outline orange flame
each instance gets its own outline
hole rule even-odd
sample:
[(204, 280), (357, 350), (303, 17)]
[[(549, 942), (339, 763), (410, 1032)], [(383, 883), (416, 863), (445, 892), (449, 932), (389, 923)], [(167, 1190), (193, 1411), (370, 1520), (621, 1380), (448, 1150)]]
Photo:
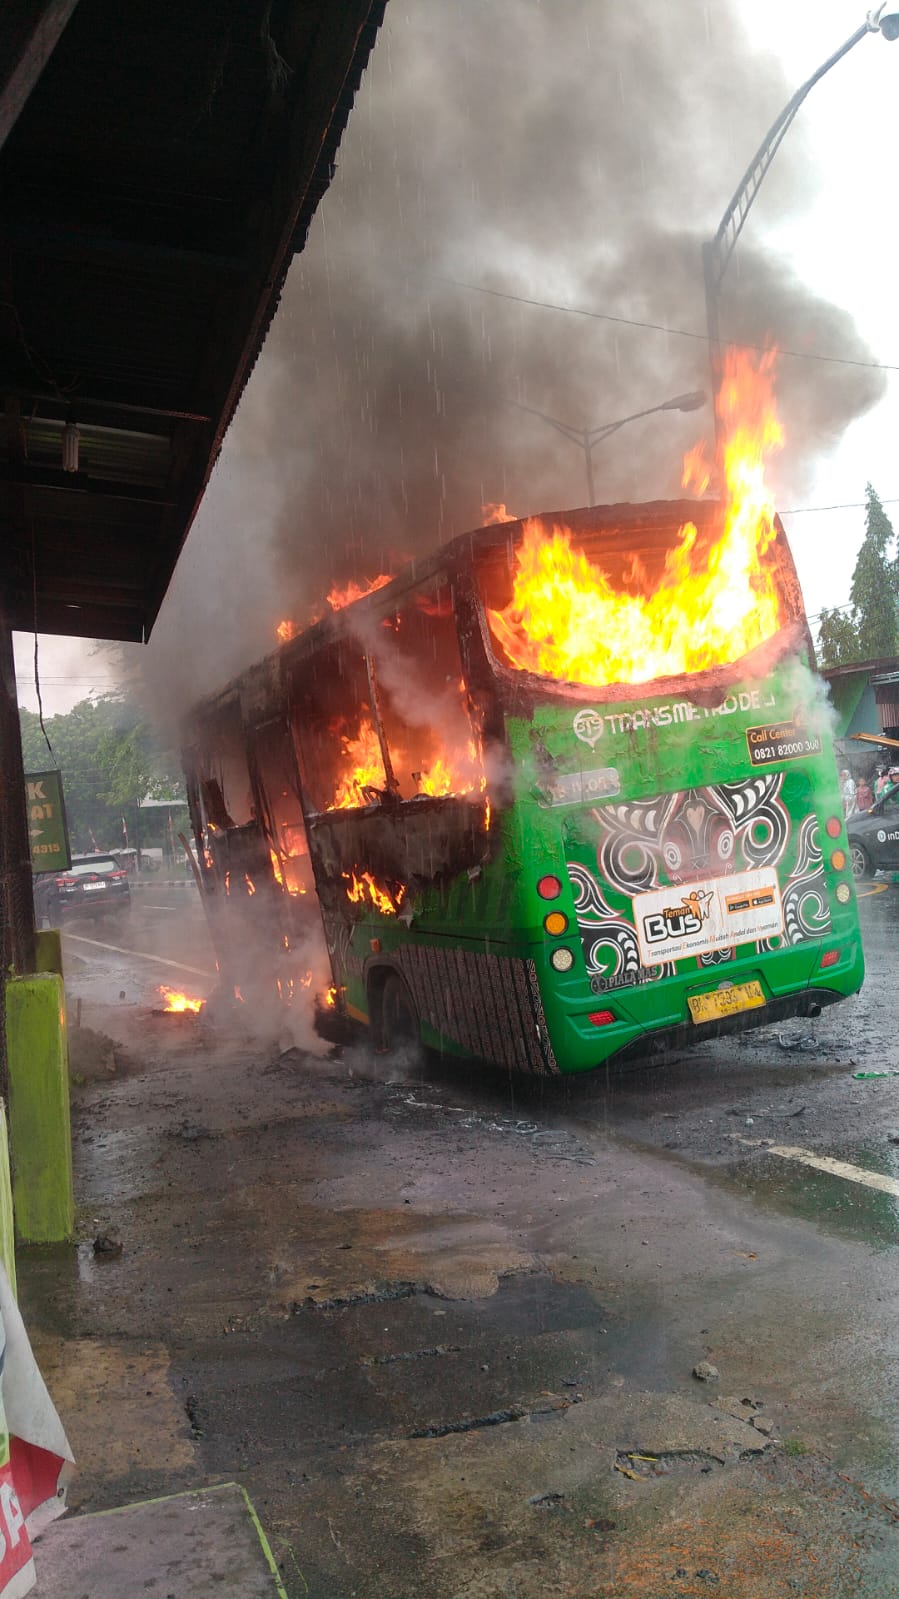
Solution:
[(444, 755), (440, 754), (434, 760), (430, 768), (415, 775), (421, 792), (432, 797), (439, 797), (459, 792), (468, 791), (474, 786), (472, 782), (468, 782), (462, 777), (455, 777), (449, 761)]
[(368, 787), (384, 789), (387, 781), (380, 745), (375, 727), (369, 719), (364, 718), (360, 721), (359, 732), (354, 740), (344, 735), (341, 740), (341, 748), (347, 767), (339, 782), (329, 809), (351, 808), (365, 804), (364, 788)]
[(164, 999), (163, 1009), (169, 1013), (199, 1013), (205, 1003), (203, 999), (193, 998), (182, 992), (174, 990), (167, 985), (158, 985), (157, 991)]
[(337, 988), (332, 984), (325, 992), (321, 999), (321, 1001), (326, 1008), (333, 1008), (336, 1006), (337, 994)]
[(384, 586), (391, 581), (392, 574), (381, 574), (372, 580), (359, 584), (351, 580), (343, 589), (335, 585), (327, 595), (327, 600), (332, 610), (336, 611)]
[[(489, 611), (491, 628), (512, 666), (565, 680), (590, 683), (649, 681), (734, 661), (770, 637), (782, 623), (774, 572), (761, 561), (774, 535), (774, 504), (764, 480), (765, 460), (783, 442), (773, 397), (774, 350), (756, 360), (749, 351), (728, 350), (718, 405), (725, 436), (720, 465), (725, 486), (721, 531), (709, 547), (696, 548), (700, 536), (694, 523), (684, 524), (666, 558), (661, 580), (652, 594), (613, 590), (604, 572), (571, 544), (570, 530), (556, 526), (548, 535), (538, 521), (527, 521), (519, 550), (511, 602), (501, 611)], [(687, 466), (690, 482), (696, 484), (700, 460), (692, 451)]]
[(290, 894), (298, 896), (306, 894), (307, 888), (300, 875), (302, 868), (299, 860), (294, 856), (286, 854), (281, 858), (274, 848), (270, 848), (270, 856), (273, 874), (277, 883)]
[(256, 889), (254, 884), (248, 873), (245, 872), (244, 877), (248, 893), (251, 896), (255, 895)]
[[(342, 738), (341, 745), (346, 767), (338, 782), (334, 797), (328, 809), (348, 808), (365, 804), (365, 787), (385, 789), (387, 781), (379, 740), (373, 723), (364, 717), (356, 739)], [(411, 774), (420, 793), (432, 797), (459, 796), (485, 790), (486, 782), (478, 743), (471, 737), (464, 746), (438, 750), (427, 767)], [(401, 747), (391, 744), (392, 767), (398, 774), (408, 770), (408, 756)], [(465, 686), (460, 680), (458, 687), (464, 714), (467, 718)]]
[(279, 642), (284, 643), (288, 642), (295, 638), (299, 631), (295, 623), (289, 620), (283, 620), (277, 624), (275, 631)]
[(401, 884), (393, 896), (381, 888), (370, 874), (365, 872), (357, 876), (355, 872), (351, 874), (343, 873), (342, 877), (349, 885), (346, 890), (348, 899), (353, 903), (368, 904), (386, 915), (395, 915), (405, 895), (405, 887)]

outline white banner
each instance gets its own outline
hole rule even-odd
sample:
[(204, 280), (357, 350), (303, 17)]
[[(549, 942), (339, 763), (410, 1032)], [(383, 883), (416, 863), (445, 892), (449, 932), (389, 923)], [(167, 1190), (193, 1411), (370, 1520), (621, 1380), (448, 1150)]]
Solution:
[(704, 954), (750, 941), (775, 937), (783, 932), (783, 913), (777, 873), (773, 867), (678, 885), (637, 895), (633, 899), (633, 912), (641, 959), (644, 965)]

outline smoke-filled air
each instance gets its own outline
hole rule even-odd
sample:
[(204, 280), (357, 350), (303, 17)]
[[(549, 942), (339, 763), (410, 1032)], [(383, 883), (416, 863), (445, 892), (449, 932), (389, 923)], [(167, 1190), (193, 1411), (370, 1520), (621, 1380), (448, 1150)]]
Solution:
[[(372, 578), (484, 521), (483, 505), (502, 501), (513, 515), (570, 508), (587, 501), (583, 452), (522, 405), (582, 428), (600, 425), (693, 389), (710, 389), (700, 254), (763, 133), (792, 91), (777, 66), (751, 52), (731, 5), (698, 0), (652, 0), (639, 7), (594, 0), (392, 0), (340, 149), (336, 174), (293, 269), (149, 649), (149, 676), (167, 710), (175, 713), (274, 646), (280, 619), (303, 625), (335, 582)], [(815, 297), (759, 239), (783, 214), (801, 214), (812, 178), (798, 124), (776, 160), (733, 258), (722, 306), (722, 334), (729, 342), (774, 343), (785, 352), (863, 359), (869, 354), (846, 312)], [(774, 470), (776, 495), (800, 495), (814, 461), (883, 391), (879, 372), (784, 354), (778, 363), (778, 407), (787, 441)], [(595, 450), (596, 501), (643, 500), (679, 494), (683, 452), (713, 426), (708, 406), (690, 413), (664, 412), (631, 425)], [(550, 309), (536, 301), (604, 313), (617, 321)]]

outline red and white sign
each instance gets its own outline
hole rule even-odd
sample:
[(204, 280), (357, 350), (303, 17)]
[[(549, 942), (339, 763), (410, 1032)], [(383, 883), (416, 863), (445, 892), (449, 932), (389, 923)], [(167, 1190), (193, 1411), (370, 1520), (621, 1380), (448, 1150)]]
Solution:
[(0, 1498), (0, 1599), (21, 1599), (33, 1588), (36, 1578), (30, 1538), (65, 1510), (66, 1487), (72, 1471), (73, 1457), (68, 1441), (33, 1355), (18, 1307), (12, 1294), (4, 1268), (0, 1265)]

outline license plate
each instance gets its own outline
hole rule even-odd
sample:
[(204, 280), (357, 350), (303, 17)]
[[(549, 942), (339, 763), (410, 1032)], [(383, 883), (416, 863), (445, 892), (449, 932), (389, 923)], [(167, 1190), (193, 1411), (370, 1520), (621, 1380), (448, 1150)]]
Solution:
[(106, 886), (103, 882), (89, 882), (82, 885), (83, 890), (87, 892), (99, 890), (103, 890)]
[(766, 1002), (761, 985), (757, 980), (731, 987), (688, 997), (687, 1002), (694, 1023), (702, 1023), (729, 1016), (748, 1009), (764, 1007)]

